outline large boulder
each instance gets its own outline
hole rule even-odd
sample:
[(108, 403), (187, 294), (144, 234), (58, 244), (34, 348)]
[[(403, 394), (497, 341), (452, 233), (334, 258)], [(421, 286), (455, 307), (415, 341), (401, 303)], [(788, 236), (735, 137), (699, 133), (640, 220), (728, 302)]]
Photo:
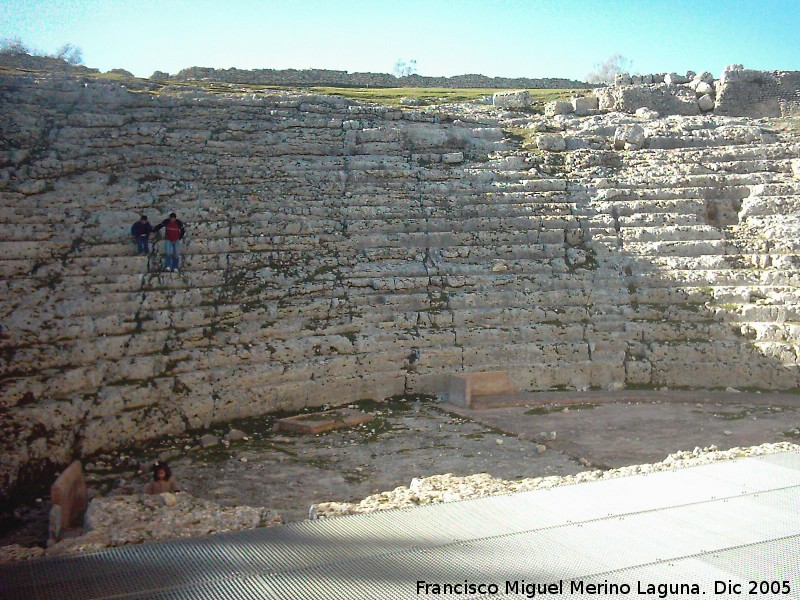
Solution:
[(698, 99), (698, 105), (701, 111), (706, 112), (713, 110), (715, 103), (713, 98), (709, 94), (705, 94)]
[(715, 90), (713, 84), (702, 81), (698, 81), (694, 89), (698, 96), (709, 95), (713, 95)]

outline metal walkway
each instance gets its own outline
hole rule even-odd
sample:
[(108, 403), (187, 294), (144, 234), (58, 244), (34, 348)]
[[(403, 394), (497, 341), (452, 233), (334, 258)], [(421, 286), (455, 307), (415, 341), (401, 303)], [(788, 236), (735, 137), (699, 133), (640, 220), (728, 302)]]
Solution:
[[(187, 540), (122, 547), (81, 556), (0, 565), (0, 598), (75, 599), (103, 598), (148, 599), (231, 599), (235, 598), (332, 599), (478, 598), (484, 590), (492, 597), (658, 598), (662, 590), (668, 598), (800, 598), (800, 453), (792, 452), (724, 462), (673, 471), (579, 484), (555, 489), (310, 522)], [(683, 590), (653, 587), (652, 595), (638, 595), (650, 586), (681, 586)], [(549, 583), (556, 585), (545, 593), (531, 585)], [(761, 587), (758, 594), (749, 595), (752, 579)], [(737, 592), (726, 587), (729, 583), (743, 585)], [(471, 589), (468, 584), (491, 586)]]

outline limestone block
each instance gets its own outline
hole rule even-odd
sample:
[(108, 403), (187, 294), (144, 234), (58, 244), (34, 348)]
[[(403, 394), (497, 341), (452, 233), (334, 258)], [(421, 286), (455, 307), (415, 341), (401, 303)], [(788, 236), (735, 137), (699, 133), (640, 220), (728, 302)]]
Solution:
[(564, 101), (554, 101), (546, 104), (545, 109), (545, 116), (553, 116), (567, 114), (574, 112), (575, 108), (572, 102)]
[(473, 399), (480, 396), (510, 394), (514, 392), (509, 380), (509, 375), (507, 371), (500, 371), (496, 372), (490, 372), (455, 374), (451, 375), (446, 393), (449, 402), (458, 406), (468, 407), (472, 405)]
[(684, 84), (689, 82), (689, 78), (685, 76), (674, 73), (668, 73), (664, 78), (664, 82), (668, 85), (675, 85)]
[(649, 361), (643, 360), (628, 360), (624, 363), (626, 383), (636, 385), (651, 384), (651, 365)]
[(590, 112), (599, 108), (599, 100), (597, 96), (593, 95), (589, 96), (573, 98), (572, 103), (574, 112), (579, 115), (585, 115), (590, 113)]
[(446, 131), (421, 124), (415, 124), (404, 127), (401, 132), (407, 146), (414, 150), (436, 148), (444, 146), (447, 142), (448, 137)]
[(397, 130), (378, 128), (365, 128), (357, 132), (357, 141), (361, 144), (372, 142), (392, 142), (398, 140), (398, 134)]
[(707, 112), (713, 110), (715, 103), (713, 98), (709, 94), (705, 94), (698, 99), (698, 105), (703, 112)]
[(618, 127), (615, 132), (613, 142), (613, 148), (616, 150), (637, 150), (643, 148), (646, 142), (645, 130), (639, 125), (634, 124), (630, 125), (623, 125)]
[(464, 161), (464, 156), (463, 152), (457, 152), (453, 153), (446, 153), (441, 156), (442, 163), (447, 164), (455, 164), (460, 163)]
[(566, 150), (566, 142), (561, 134), (542, 134), (536, 137), (536, 142), (537, 146), (540, 150), (552, 152), (558, 152)]
[(498, 92), (493, 95), (493, 105), (499, 108), (514, 109), (522, 109), (530, 107), (532, 102), (530, 93), (526, 90), (521, 90), (519, 91)]
[(694, 86), (695, 91), (698, 96), (708, 95), (712, 95), (715, 93), (714, 86), (711, 84), (703, 81), (699, 81), (695, 87)]

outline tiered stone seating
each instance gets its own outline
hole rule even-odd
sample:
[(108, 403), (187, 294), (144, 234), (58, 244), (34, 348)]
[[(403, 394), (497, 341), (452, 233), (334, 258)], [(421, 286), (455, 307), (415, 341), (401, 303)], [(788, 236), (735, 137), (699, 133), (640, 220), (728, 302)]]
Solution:
[[(506, 371), (514, 390), (617, 388), (628, 386), (758, 387), (777, 390), (797, 387), (797, 181), (791, 179), (790, 159), (797, 156), (797, 142), (736, 135), (670, 140), (670, 147), (620, 154), (622, 167), (603, 179), (578, 172), (542, 176), (533, 157), (517, 150), (494, 115), (454, 120), (444, 115), (350, 104), (341, 98), (305, 95), (211, 95), (199, 92), (150, 95), (88, 80), (6, 76), (0, 83), (4, 145), (0, 150), (0, 221), (8, 234), (0, 244), (0, 318), (10, 337), (2, 343), (2, 448), (1, 494), (37, 465), (236, 417), (413, 392), (442, 393), (452, 372)], [(136, 256), (127, 231), (142, 211), (155, 223), (173, 210), (189, 225), (180, 274), (161, 271), (161, 247), (150, 257)]]
[[(639, 151), (638, 160), (649, 160), (653, 174), (669, 172), (668, 178), (650, 175), (636, 188), (636, 182), (627, 179), (623, 188), (606, 187), (598, 195), (597, 212), (614, 216), (614, 234), (606, 228), (599, 229), (597, 240), (624, 263), (633, 310), (627, 325), (643, 341), (626, 361), (628, 386), (798, 388), (798, 331), (791, 322), (798, 306), (796, 237), (797, 231), (797, 184), (791, 182), (790, 159), (797, 155), (797, 144), (774, 141), (754, 147), (743, 145), (684, 151), (669, 158), (658, 151)], [(697, 162), (714, 165), (714, 176), (695, 174)], [(762, 201), (760, 194), (789, 193), (785, 196)], [(763, 213), (772, 228), (755, 216)], [(665, 158), (669, 159), (669, 170), (659, 163)], [(680, 178), (681, 160), (687, 173)]]

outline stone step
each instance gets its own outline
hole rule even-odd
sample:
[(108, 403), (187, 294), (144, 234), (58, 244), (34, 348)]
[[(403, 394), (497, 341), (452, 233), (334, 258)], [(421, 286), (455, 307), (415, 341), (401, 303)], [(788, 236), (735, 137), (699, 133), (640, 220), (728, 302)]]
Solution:
[(709, 286), (753, 287), (774, 286), (782, 288), (796, 286), (800, 281), (800, 274), (776, 270), (744, 269), (732, 269), (728, 270), (708, 270), (699, 272), (691, 270), (664, 272), (653, 271), (637, 273), (635, 277), (636, 285), (645, 288), (677, 287), (676, 286), (693, 288)]
[[(311, 336), (299, 343), (295, 341), (289, 346), (280, 339), (268, 338), (265, 342), (255, 338), (238, 346), (233, 340), (218, 340), (216, 346), (204, 346), (195, 351), (178, 352), (168, 360), (162, 355), (155, 356), (120, 350), (131, 338), (123, 337), (103, 339), (101, 349), (92, 348), (91, 344), (74, 342), (61, 346), (59, 350), (68, 350), (72, 356), (69, 368), (73, 369), (100, 361), (118, 361), (111, 370), (102, 369), (112, 383), (115, 373), (124, 371), (126, 379), (147, 379), (157, 372), (168, 372), (173, 375), (196, 370), (198, 363), (209, 369), (235, 365), (244, 360), (251, 367), (265, 361), (297, 361), (322, 356), (352, 355), (364, 358), (371, 352), (378, 355), (388, 344), (399, 353), (409, 349), (442, 348), (452, 347), (455, 333), (422, 329), (412, 341), (387, 331), (382, 337), (355, 333), (352, 339), (336, 335)], [(785, 335), (795, 335), (800, 324), (748, 323), (741, 336), (734, 336), (730, 324), (713, 322), (692, 323), (684, 331), (674, 323), (637, 321), (627, 322), (625, 332), (633, 334), (646, 334), (648, 353), (656, 352), (664, 341), (670, 348), (676, 345), (697, 346), (715, 345), (720, 348), (734, 349), (734, 353), (749, 352), (751, 336), (764, 343), (759, 348), (796, 360), (797, 344), (787, 343)], [(573, 348), (584, 348), (583, 327), (559, 328), (549, 324), (542, 326), (550, 333), (556, 335), (556, 339), (542, 339), (538, 326), (527, 331), (488, 329), (475, 329), (459, 335), (459, 349), (483, 347), (493, 349), (508, 347), (503, 341), (517, 348), (530, 347), (531, 351), (546, 352), (548, 348), (563, 348), (566, 342)], [(39, 371), (64, 364), (64, 352), (38, 347), (20, 349), (27, 359), (40, 361)], [(155, 341), (163, 342), (165, 337), (155, 332), (144, 336), (159, 335)]]
[[(711, 203), (717, 206), (738, 208), (743, 198), (750, 196), (750, 186), (722, 186), (711, 188), (681, 187), (673, 185), (667, 188), (623, 190), (602, 190), (597, 195), (590, 198), (589, 207), (604, 213), (611, 214), (651, 213), (672, 212), (679, 214), (706, 214)], [(611, 191), (610, 195), (603, 193)]]
[(635, 265), (637, 272), (652, 271), (675, 270), (708, 271), (721, 271), (747, 269), (772, 270), (777, 269), (781, 270), (800, 266), (800, 253), (779, 253), (775, 252), (745, 253), (741, 252), (743, 246), (748, 244), (736, 242), (737, 249), (729, 247), (726, 254), (720, 255), (706, 255), (699, 257), (687, 257), (683, 256), (665, 257), (652, 256), (645, 261), (637, 261)]
[(625, 247), (634, 243), (655, 242), (683, 242), (706, 241), (724, 241), (724, 235), (719, 229), (702, 223), (689, 225), (665, 225), (656, 227), (648, 226), (633, 226), (621, 227), (619, 234)]
[(645, 242), (625, 241), (622, 248), (625, 253), (633, 256), (644, 257), (653, 255), (658, 256), (680, 256), (689, 257), (725, 254), (728, 242), (723, 239), (710, 239), (708, 240), (682, 240)]

